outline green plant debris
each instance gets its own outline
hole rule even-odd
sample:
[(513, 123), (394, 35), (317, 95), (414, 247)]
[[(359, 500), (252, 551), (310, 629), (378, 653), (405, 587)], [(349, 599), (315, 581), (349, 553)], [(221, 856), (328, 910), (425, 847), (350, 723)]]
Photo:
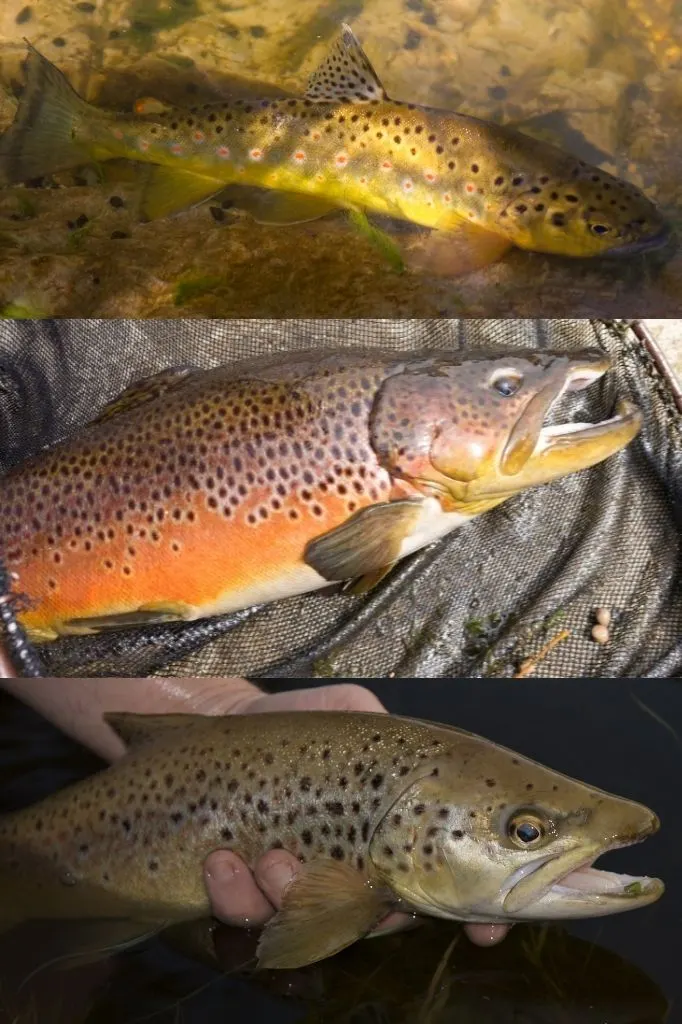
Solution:
[(81, 249), (92, 230), (92, 223), (87, 223), (87, 224), (72, 231), (69, 236), (66, 245), (67, 251), (73, 252)]
[(214, 276), (204, 276), (187, 278), (178, 282), (174, 292), (173, 299), (175, 306), (181, 306), (195, 299), (203, 296), (212, 292), (222, 283), (221, 278)]
[(483, 637), (485, 634), (485, 628), (482, 619), (470, 619), (464, 623), (464, 630), (470, 637), (474, 638)]
[(357, 210), (349, 210), (349, 217), (350, 221), (360, 234), (364, 236), (385, 259), (392, 268), (399, 273), (405, 272), (405, 265), (399, 248), (389, 235), (372, 225), (363, 211)]
[(636, 896), (641, 895), (643, 891), (643, 887), (641, 882), (637, 881), (634, 881), (625, 886), (624, 891), (627, 895)]
[(39, 319), (43, 319), (49, 317), (49, 313), (38, 306), (20, 300), (15, 302), (11, 302), (0, 308), (0, 319), (24, 319), (28, 320)]
[(35, 202), (27, 196), (19, 192), (16, 197), (17, 201), (19, 215), (26, 219), (33, 218), (36, 216), (38, 211)]

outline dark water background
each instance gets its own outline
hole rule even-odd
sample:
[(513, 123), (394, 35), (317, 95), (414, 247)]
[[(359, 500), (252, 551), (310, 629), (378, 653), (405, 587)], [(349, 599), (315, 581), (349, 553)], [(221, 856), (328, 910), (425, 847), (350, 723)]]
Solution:
[[(62, 952), (63, 926), (33, 925), (0, 938), (0, 1023), (12, 1024), (128, 1024), (145, 1019), (161, 1024), (270, 1021), (274, 1024), (404, 1024), (499, 1024), (652, 1024), (682, 1020), (680, 929), (682, 922), (682, 683), (678, 681), (509, 681), (415, 680), (368, 682), (391, 712), (439, 720), (477, 732), (568, 774), (649, 805), (661, 816), (662, 831), (642, 845), (604, 857), (604, 868), (663, 877), (668, 889), (660, 902), (643, 910), (554, 928), (517, 926), (506, 941), (494, 949), (476, 949), (461, 937), (448, 959), (441, 963), (460, 927), (446, 922), (433, 922), (411, 933), (356, 945), (336, 958), (301, 972), (267, 972), (255, 979), (239, 969), (252, 955), (255, 940), (249, 934), (222, 928), (213, 942), (203, 933), (179, 933), (170, 943), (157, 940), (105, 962), (69, 972), (44, 969), (16, 997), (17, 986), (31, 969)], [(21, 705), (0, 697), (0, 813), (28, 804), (98, 768), (99, 762)], [(208, 966), (217, 948), (221, 969)]]

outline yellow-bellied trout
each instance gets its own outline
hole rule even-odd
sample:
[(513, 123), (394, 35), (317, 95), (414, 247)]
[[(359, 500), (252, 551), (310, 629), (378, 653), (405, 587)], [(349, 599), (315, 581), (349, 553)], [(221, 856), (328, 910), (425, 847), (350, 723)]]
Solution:
[[(420, 263), (447, 273), (463, 272), (496, 259), (509, 247), (577, 257), (636, 252), (664, 245), (670, 231), (657, 208), (639, 189), (552, 146), (505, 127), (460, 114), (390, 99), (350, 28), (345, 25), (324, 62), (312, 75), (305, 97), (236, 99), (179, 110), (141, 103), (150, 112), (138, 117), (102, 111), (80, 99), (59, 71), (31, 47), (28, 59), (27, 82), (14, 122), (0, 141), (0, 184), (18, 183), (92, 160), (126, 158), (153, 164), (142, 211), (152, 219), (198, 203), (227, 186), (250, 186), (235, 201), (262, 222), (283, 224), (313, 220), (341, 207), (359, 218), (375, 213), (434, 229), (432, 257), (425, 246)], [(460, 238), (448, 264), (448, 239)]]
[(609, 850), (640, 842), (659, 828), (658, 818), (648, 808), (565, 777), (476, 735), (427, 722), (378, 714), (312, 711), (224, 717), (107, 715), (130, 751), (112, 767), (0, 821), (0, 920), (40, 917), (125, 919), (142, 934), (179, 920), (207, 917), (210, 912), (201, 869), (207, 854), (222, 847), (235, 851), (251, 866), (269, 849), (284, 848), (302, 861), (302, 869), (285, 892), (283, 908), (264, 931), (259, 946), (259, 965), (270, 968), (296, 967), (328, 957), (365, 935), (391, 908), (465, 922), (511, 922), (600, 916), (645, 906), (662, 896), (663, 882), (593, 869), (594, 860)]
[(19, 619), (36, 640), (162, 620), (203, 618), (362, 577), (365, 590), (404, 557), (520, 491), (599, 463), (626, 445), (641, 428), (641, 413), (629, 402), (621, 403), (615, 416), (599, 424), (544, 425), (551, 407), (566, 390), (589, 386), (609, 368), (609, 360), (599, 349), (570, 354), (549, 351), (400, 353), (378, 350), (288, 352), (208, 370), (172, 369), (133, 386), (77, 435), (26, 460), (0, 480), (0, 552), (31, 604)]

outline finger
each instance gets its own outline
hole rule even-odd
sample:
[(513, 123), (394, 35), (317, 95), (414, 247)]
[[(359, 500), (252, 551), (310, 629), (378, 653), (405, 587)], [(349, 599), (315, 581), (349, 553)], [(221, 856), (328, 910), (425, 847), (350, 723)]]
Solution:
[(294, 710), (324, 710), (378, 712), (386, 712), (385, 708), (376, 696), (368, 689), (357, 684), (343, 683), (289, 691), (262, 696), (250, 703), (246, 709), (249, 713)]
[(284, 892), (302, 865), (295, 856), (283, 850), (271, 850), (260, 858), (255, 868), (254, 875), (256, 882), (273, 907), (277, 909), (281, 908)]
[(225, 923), (237, 926), (261, 926), (271, 918), (275, 912), (272, 905), (260, 889), (247, 865), (235, 854), (225, 849), (208, 855), (204, 865), (204, 878), (213, 914)]
[(479, 946), (492, 946), (502, 942), (512, 927), (508, 925), (498, 924), (465, 924), (465, 933), (471, 942)]

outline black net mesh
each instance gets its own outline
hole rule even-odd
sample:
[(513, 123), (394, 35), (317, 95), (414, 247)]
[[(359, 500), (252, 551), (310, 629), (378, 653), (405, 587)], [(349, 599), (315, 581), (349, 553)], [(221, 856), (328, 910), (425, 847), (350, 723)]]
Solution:
[[(509, 676), (565, 629), (569, 634), (542, 660), (541, 674), (560, 676), (672, 676), (682, 671), (682, 426), (667, 383), (627, 323), (588, 320), (365, 320), (5, 321), (0, 328), (0, 472), (87, 422), (95, 411), (133, 381), (177, 363), (210, 366), (268, 352), (322, 346), (386, 346), (394, 348), (543, 347), (570, 350), (599, 345), (611, 355), (615, 369), (593, 387), (569, 397), (571, 416), (594, 421), (611, 416), (617, 397), (629, 397), (645, 411), (645, 429), (625, 451), (593, 469), (518, 496), (400, 564), (374, 592), (362, 597), (336, 591), (310, 594), (210, 620), (131, 629), (101, 636), (62, 639), (39, 649), (50, 675), (213, 675), (353, 677), (388, 676)], [(601, 646), (590, 637), (597, 606), (611, 610), (610, 642)]]

